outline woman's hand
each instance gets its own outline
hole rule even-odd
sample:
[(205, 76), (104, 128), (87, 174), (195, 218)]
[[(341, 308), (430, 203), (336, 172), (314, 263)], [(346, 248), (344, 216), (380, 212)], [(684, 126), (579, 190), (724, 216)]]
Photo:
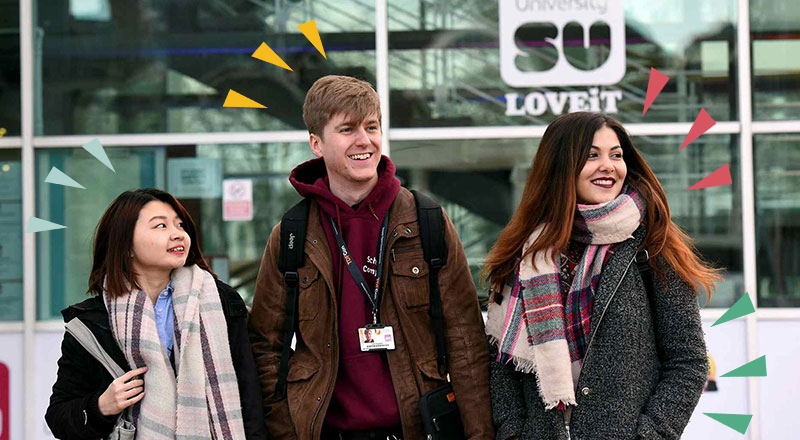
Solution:
[(121, 413), (126, 408), (140, 401), (144, 396), (144, 392), (143, 388), (144, 382), (142, 379), (131, 380), (135, 377), (144, 374), (147, 370), (146, 366), (128, 372), (113, 381), (98, 399), (98, 406), (100, 411), (104, 416), (115, 415)]

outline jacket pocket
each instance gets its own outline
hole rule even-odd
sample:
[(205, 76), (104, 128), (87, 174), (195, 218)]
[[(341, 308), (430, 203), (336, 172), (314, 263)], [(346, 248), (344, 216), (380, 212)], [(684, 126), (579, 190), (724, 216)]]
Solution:
[(421, 375), (421, 385), (422, 383), (421, 395), (442, 385), (446, 382), (446, 378), (439, 373), (438, 368), (438, 364), (436, 358), (425, 359), (417, 361), (417, 367)]
[(396, 254), (396, 260), (392, 265), (392, 290), (398, 302), (404, 304), (406, 308), (411, 309), (419, 308), (422, 309), (427, 309), (429, 302), (429, 286), (428, 275), (429, 271), (427, 263), (425, 261), (421, 250), (413, 250)]
[(312, 265), (298, 269), (300, 294), (298, 318), (302, 321), (315, 320), (322, 302), (324, 283), (320, 282), (320, 271)]
[(294, 356), (289, 360), (289, 372), (287, 378), (287, 382), (296, 382), (308, 380), (316, 374), (319, 370), (319, 364), (311, 358), (307, 357), (301, 358)]
[(308, 354), (298, 356), (296, 352), (289, 362), (289, 372), (287, 378), (287, 399), (292, 420), (296, 422), (307, 418), (307, 412), (314, 406), (310, 403), (316, 401), (313, 394), (309, 395), (315, 387), (314, 386), (316, 381), (313, 379), (320, 369), (320, 365), (318, 361)]

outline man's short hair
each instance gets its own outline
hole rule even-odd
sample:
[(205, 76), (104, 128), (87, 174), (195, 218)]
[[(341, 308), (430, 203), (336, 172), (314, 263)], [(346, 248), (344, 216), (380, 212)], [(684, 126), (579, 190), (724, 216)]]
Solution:
[(325, 126), (330, 119), (338, 113), (346, 113), (353, 121), (361, 121), (375, 114), (379, 123), (381, 122), (381, 114), (379, 97), (377, 93), (369, 83), (349, 76), (328, 75), (316, 80), (306, 95), (303, 107), (303, 118), (309, 132), (321, 136)]

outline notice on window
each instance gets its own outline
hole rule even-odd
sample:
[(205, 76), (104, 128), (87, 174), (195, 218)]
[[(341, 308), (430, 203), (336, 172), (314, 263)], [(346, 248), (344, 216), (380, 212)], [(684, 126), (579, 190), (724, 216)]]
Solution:
[(223, 181), (223, 221), (249, 221), (253, 219), (252, 179), (227, 179)]
[(179, 199), (212, 198), (220, 197), (220, 187), (219, 183), (222, 179), (222, 162), (217, 159), (195, 158), (178, 158), (167, 160), (167, 190)]

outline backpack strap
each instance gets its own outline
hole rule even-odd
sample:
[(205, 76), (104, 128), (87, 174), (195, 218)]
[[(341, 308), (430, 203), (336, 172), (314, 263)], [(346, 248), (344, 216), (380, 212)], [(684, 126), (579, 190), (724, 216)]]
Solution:
[(437, 354), (437, 363), (440, 375), (445, 376), (448, 372), (443, 320), (443, 310), (438, 276), (441, 269), (447, 262), (447, 250), (445, 240), (444, 219), (441, 206), (423, 193), (415, 191), (411, 191), (414, 196), (416, 205), (424, 258), (429, 266), (429, 280), (430, 302), (429, 314), (435, 334), (435, 338)]
[(276, 388), (276, 393), (280, 396), (285, 397), (287, 392), (287, 380), (289, 369), (289, 360), (291, 356), (291, 342), (296, 330), (296, 320), (299, 292), (299, 278), (298, 269), (303, 266), (305, 239), (310, 203), (309, 199), (303, 199), (287, 211), (282, 218), (280, 236), (280, 248), (278, 260), (278, 268), (283, 274), (287, 292), (284, 317), (284, 335)]

